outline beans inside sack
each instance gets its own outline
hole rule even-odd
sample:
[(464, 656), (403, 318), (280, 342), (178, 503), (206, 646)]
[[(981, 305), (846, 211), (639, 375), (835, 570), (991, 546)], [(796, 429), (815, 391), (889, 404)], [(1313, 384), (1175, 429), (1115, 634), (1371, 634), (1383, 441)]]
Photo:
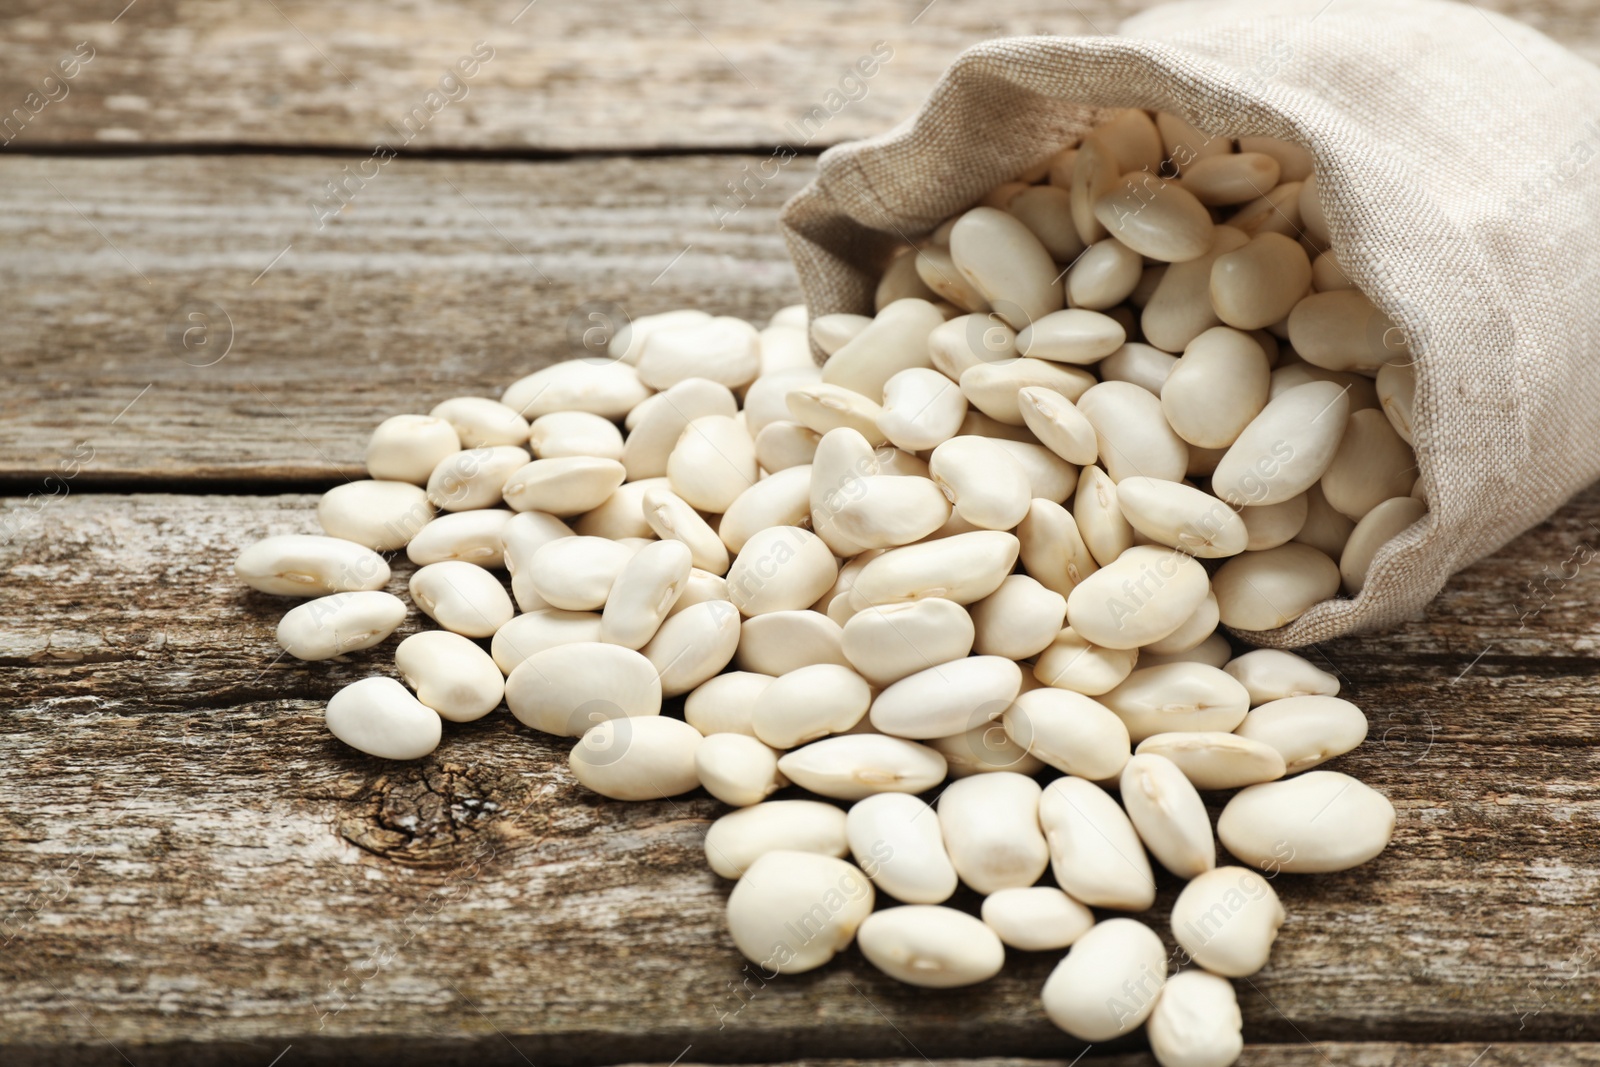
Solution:
[[(420, 759), (440, 745), (444, 726), (507, 709), (529, 729), (572, 740), (571, 774), (614, 800), (654, 800), (702, 788), (730, 807), (705, 836), (708, 865), (734, 884), (726, 906), (732, 945), (771, 974), (819, 968), (852, 943), (882, 972), (915, 986), (960, 987), (993, 978), (1011, 952), (1065, 953), (1041, 991), (1042, 1011), (1076, 1039), (1105, 1042), (1141, 1027), (1165, 1067), (1223, 1067), (1243, 1046), (1233, 980), (1265, 967), (1285, 912), (1271, 881), (1278, 873), (1340, 871), (1372, 860), (1389, 843), (1396, 811), (1384, 796), (1324, 764), (1362, 743), (1368, 722), (1330, 672), (1283, 650), (1237, 651), (1223, 632), (1273, 630), (1331, 596), (1359, 593), (1378, 548), (1425, 513), (1412, 448), (1412, 368), (1405, 338), (1345, 277), (1332, 250), (1309, 154), (1282, 141), (1210, 138), (1169, 116), (1126, 110), (937, 229), (886, 265), (873, 317), (781, 310), (765, 328), (691, 309), (638, 318), (611, 338), (607, 357), (560, 362), (511, 384), (499, 400), (461, 397), (380, 424), (366, 454), (371, 479), (330, 490), (317, 509), (324, 534), (272, 536), (241, 553), (237, 575), (261, 592), (306, 598), (277, 627), (285, 651), (307, 661), (353, 654), (385, 640), (407, 616), (383, 553), (406, 552), (411, 603), (439, 626), (399, 643), (393, 672), (347, 686), (327, 704), (327, 727), (353, 749), (388, 759)], [(1175, 951), (1135, 916), (1154, 904), (1157, 866), (1186, 883), (1170, 916)], [(1231, 791), (1214, 829), (1202, 793)], [(982, 898), (978, 908), (949, 906), (960, 885)]]

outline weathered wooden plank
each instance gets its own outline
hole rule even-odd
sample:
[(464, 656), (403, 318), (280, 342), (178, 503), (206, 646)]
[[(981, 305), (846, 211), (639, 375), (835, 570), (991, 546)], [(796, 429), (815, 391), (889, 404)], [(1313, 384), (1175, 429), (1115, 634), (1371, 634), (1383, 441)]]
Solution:
[(245, 479), (334, 483), (359, 474), (366, 435), (380, 419), (461, 394), (495, 395), (516, 378), (579, 349), (590, 311), (614, 318), (692, 305), (760, 321), (799, 294), (775, 221), (776, 208), (809, 176), (810, 160), (795, 162), (745, 210), (715, 225), (706, 205), (747, 160), (733, 157), (506, 164), (392, 161), (320, 232), (309, 205), (345, 163), (319, 157), (173, 157), (113, 161), (33, 158), (0, 159), (0, 241), (14, 252), (0, 261), (0, 319), (8, 323), (0, 363), (7, 380), (0, 412), (10, 430), (0, 442), (0, 475), (39, 492), (45, 478), (76, 470), (84, 480), (202, 482)]
[[(417, 0), (401, 5), (362, 0), (350, 4), (140, 1), (119, 14), (120, 5), (75, 1), (7, 12), (0, 22), (0, 104), (25, 111), (0, 138), (15, 136), (14, 145), (190, 143), (370, 146), (379, 141), (418, 148), (581, 150), (662, 147), (769, 149), (776, 144), (821, 146), (883, 130), (912, 110), (960, 49), (990, 37), (1028, 33), (1103, 34), (1154, 0), (1092, 0), (1062, 5), (1033, 0), (978, 5), (907, 0), (828, 0), (797, 7), (777, 1), (681, 0), (591, 6), (531, 3), (527, 0)], [(1600, 56), (1595, 0), (1500, 0), (1482, 6), (1512, 13), (1591, 58)], [(63, 86), (43, 83), (52, 66), (84, 41), (94, 57)], [(877, 42), (893, 54), (861, 88), (840, 84)], [(440, 78), (476, 48), (479, 61), (471, 77), (441, 85)], [(808, 126), (802, 116), (819, 107), (826, 120)]]
[[(764, 983), (749, 978), (720, 925), (726, 886), (703, 868), (700, 837), (721, 806), (699, 794), (647, 806), (606, 803), (578, 788), (564, 768), (565, 744), (522, 729), (504, 712), (450, 731), (438, 754), (413, 766), (360, 759), (325, 734), (320, 704), (341, 682), (387, 665), (385, 645), (349, 665), (268, 665), (270, 630), (284, 602), (236, 592), (226, 571), (239, 545), (264, 533), (303, 527), (309, 498), (150, 497), (81, 496), (49, 504), (2, 555), (13, 580), (0, 590), (6, 776), (0, 776), (0, 916), (5, 916), (0, 1044), (61, 1047), (94, 1063), (108, 1038), (138, 1063), (248, 1055), (265, 1063), (289, 1044), (312, 1060), (418, 1052), (448, 1062), (521, 1055), (572, 1062), (667, 1061), (687, 1050), (711, 1060), (765, 1061), (782, 1056), (1077, 1055), (1039, 1016), (1036, 991), (1054, 960), (1018, 957), (996, 981), (966, 992), (910, 991), (876, 973), (854, 952), (820, 973)], [(1372, 741), (1337, 764), (1390, 794), (1401, 814), (1394, 845), (1372, 865), (1337, 876), (1278, 880), (1290, 916), (1268, 970), (1239, 986), (1249, 1034), (1255, 1042), (1592, 1040), (1600, 1037), (1593, 964), (1599, 953), (1600, 686), (1589, 661), (1494, 661), (1454, 682), (1442, 665), (1333, 647), (1331, 652), (1374, 722)], [(1177, 887), (1165, 878), (1153, 921), (1162, 924)]]

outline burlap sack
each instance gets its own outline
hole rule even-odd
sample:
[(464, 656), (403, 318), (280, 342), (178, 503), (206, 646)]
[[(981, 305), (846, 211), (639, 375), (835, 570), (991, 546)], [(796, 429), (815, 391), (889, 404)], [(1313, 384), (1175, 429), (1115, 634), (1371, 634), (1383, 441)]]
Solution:
[(981, 44), (958, 57), (914, 117), (882, 136), (824, 152), (814, 181), (784, 207), (781, 223), (811, 312), (870, 312), (876, 279), (889, 249), (919, 235), (1083, 132), (1105, 107), (1138, 107), (1175, 113), (1210, 135), (1270, 135), (1300, 143), (1313, 152), (1335, 250), (1346, 272), (1406, 333), (1417, 362), (1416, 451), (1431, 513), (1379, 552), (1360, 597), (1323, 602), (1286, 628), (1242, 635), (1257, 643), (1292, 648), (1352, 631), (1389, 626), (1418, 613), (1452, 574), (1542, 520), (1600, 471), (1600, 71), (1527, 26), (1480, 9), (1434, 0), (1315, 0), (1281, 3), (1202, 0), (1160, 7), (1122, 24), (1119, 36), (1014, 38)]

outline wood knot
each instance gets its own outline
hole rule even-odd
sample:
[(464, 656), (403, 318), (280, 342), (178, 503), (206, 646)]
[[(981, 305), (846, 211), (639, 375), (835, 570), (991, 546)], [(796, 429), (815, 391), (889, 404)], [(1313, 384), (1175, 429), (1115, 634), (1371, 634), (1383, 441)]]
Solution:
[(431, 761), (379, 776), (352, 800), (350, 810), (339, 818), (338, 833), (353, 844), (382, 858), (412, 867), (435, 868), (453, 866), (482, 842), (487, 844), (486, 834), (525, 806), (517, 798), (519, 782), (515, 775), (452, 763)]

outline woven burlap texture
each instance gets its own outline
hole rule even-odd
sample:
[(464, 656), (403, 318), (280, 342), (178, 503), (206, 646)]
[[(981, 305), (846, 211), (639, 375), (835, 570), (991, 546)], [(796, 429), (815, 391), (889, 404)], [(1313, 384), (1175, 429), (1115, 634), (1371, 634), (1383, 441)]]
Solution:
[(1123, 24), (1116, 36), (1003, 38), (970, 48), (946, 71), (916, 115), (882, 136), (833, 148), (820, 156), (817, 178), (785, 206), (780, 219), (811, 314), (870, 312), (877, 276), (890, 249), (926, 233), (991, 189), (1081, 135), (1106, 108), (1135, 107), (1176, 113), (1209, 135), (1274, 135), (1312, 151), (1334, 248), (1349, 277), (1404, 330), (1417, 364), (1416, 451), (1430, 513), (1379, 551), (1360, 596), (1322, 602), (1285, 628), (1241, 635), (1258, 644), (1294, 647), (1415, 617), (1454, 573), (1541, 521), (1600, 471), (1600, 71), (1525, 25), (1473, 7), (1431, 0), (1260, 3), (1202, 0), (1156, 8)]

